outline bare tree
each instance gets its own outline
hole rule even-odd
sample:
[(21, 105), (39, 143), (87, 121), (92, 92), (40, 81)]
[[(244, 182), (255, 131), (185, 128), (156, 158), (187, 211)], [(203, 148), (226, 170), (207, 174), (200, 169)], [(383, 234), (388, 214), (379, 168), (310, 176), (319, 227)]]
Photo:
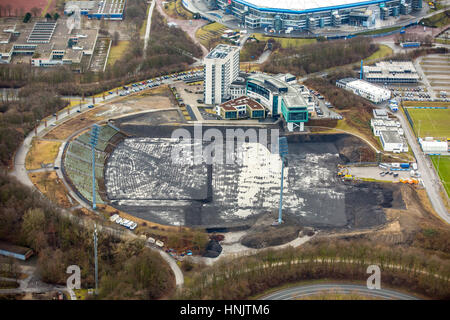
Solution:
[(8, 3), (5, 7), (5, 8), (8, 12), (8, 16), (12, 15), (11, 14), (12, 6), (9, 4)]
[(41, 10), (40, 8), (34, 7), (30, 10), (35, 18), (37, 16), (40, 14)]
[(112, 43), (114, 47), (115, 46), (118, 44), (118, 43), (120, 35), (118, 31), (115, 31), (113, 35)]

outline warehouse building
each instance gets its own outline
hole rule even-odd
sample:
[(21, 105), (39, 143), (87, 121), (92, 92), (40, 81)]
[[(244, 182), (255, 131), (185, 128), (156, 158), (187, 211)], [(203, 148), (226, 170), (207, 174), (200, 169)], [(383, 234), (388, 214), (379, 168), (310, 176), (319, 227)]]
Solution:
[(389, 84), (394, 83), (417, 83), (420, 78), (412, 62), (408, 61), (384, 61), (376, 63), (374, 66), (363, 66), (363, 79), (370, 82), (379, 83)]
[(273, 28), (277, 31), (290, 28), (293, 30), (312, 30), (317, 28), (332, 27), (338, 27), (344, 24), (364, 27), (368, 28), (374, 26), (377, 20), (385, 20), (391, 17), (397, 17), (401, 15), (406, 15), (422, 10), (422, 0), (375, 0), (371, 1), (355, 0), (336, 0), (322, 1), (318, 0), (304, 1), (282, 0), (275, 1), (271, 0), (208, 0), (212, 7), (217, 7), (222, 10), (225, 14), (232, 14), (246, 27), (253, 29), (263, 28)]
[(344, 78), (336, 82), (336, 86), (352, 92), (366, 99), (375, 103), (380, 103), (387, 100), (391, 99), (391, 91), (380, 87), (363, 80), (352, 78)]
[(229, 92), (230, 86), (238, 77), (240, 68), (239, 61), (239, 47), (222, 44), (218, 44), (204, 59), (204, 100), (205, 104), (219, 104), (223, 102)]

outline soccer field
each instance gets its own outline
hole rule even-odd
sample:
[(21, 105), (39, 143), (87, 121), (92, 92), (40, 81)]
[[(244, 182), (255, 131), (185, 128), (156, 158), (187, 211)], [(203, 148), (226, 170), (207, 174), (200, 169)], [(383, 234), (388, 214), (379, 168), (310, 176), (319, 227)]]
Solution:
[(420, 137), (450, 138), (450, 109), (418, 109), (408, 108), (408, 111), (414, 123), (416, 134)]
[(438, 172), (440, 178), (443, 184), (448, 195), (450, 196), (450, 156), (431, 156), (432, 161), (434, 166)]

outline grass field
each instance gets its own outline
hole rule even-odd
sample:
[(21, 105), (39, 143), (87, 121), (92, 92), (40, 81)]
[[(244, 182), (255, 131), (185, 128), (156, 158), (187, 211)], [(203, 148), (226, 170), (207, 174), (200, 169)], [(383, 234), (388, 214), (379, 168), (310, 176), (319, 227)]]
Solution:
[(263, 35), (261, 34), (254, 34), (253, 36), (257, 39), (261, 41), (266, 41), (272, 38), (280, 44), (282, 48), (297, 48), (307, 44), (313, 43), (317, 41), (316, 39), (310, 39), (292, 38), (272, 37)]
[(44, 195), (50, 199), (55, 201), (61, 206), (65, 208), (69, 208), (77, 204), (71, 202), (68, 197), (69, 192), (63, 183), (58, 177), (55, 171), (47, 171), (43, 172), (37, 172), (29, 173), (30, 179), (33, 183)]
[(366, 58), (366, 60), (379, 59), (383, 58), (392, 54), (393, 52), (393, 51), (389, 46), (385, 45), (379, 45), (379, 49), (374, 53), (370, 56)]
[(44, 165), (53, 163), (58, 153), (61, 142), (49, 141), (37, 140), (33, 140), (31, 148), (27, 155), (26, 160), (26, 169), (29, 170), (38, 169), (42, 167), (41, 165)]
[(443, 12), (432, 16), (421, 21), (419, 22), (426, 26), (435, 27), (442, 27), (448, 25), (450, 22), (450, 17), (446, 14), (448, 11), (447, 9), (447, 12)]
[(108, 58), (107, 65), (112, 65), (118, 60), (122, 57), (128, 47), (130, 41), (126, 40), (121, 40), (123, 41), (118, 41), (118, 44), (115, 46), (111, 46), (110, 53)]
[(450, 156), (430, 156), (434, 166), (438, 172), (438, 174), (443, 184), (448, 196), (450, 196)]
[(416, 133), (420, 137), (450, 138), (450, 109), (418, 109), (408, 108), (408, 111), (414, 123)]

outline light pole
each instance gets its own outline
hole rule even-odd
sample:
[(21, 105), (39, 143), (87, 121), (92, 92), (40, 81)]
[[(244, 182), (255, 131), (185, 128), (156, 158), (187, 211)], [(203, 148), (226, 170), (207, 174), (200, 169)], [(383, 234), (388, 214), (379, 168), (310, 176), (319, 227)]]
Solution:
[(288, 155), (288, 145), (287, 138), (285, 137), (280, 137), (279, 140), (279, 152), (281, 159), (282, 162), (281, 177), (280, 200), (279, 203), (279, 210), (278, 225), (279, 225), (283, 222), (282, 219), (282, 210), (283, 190), (284, 170), (285, 162), (286, 158), (284, 157)]
[(97, 144), (98, 140), (98, 136), (100, 128), (97, 124), (94, 124), (91, 130), (90, 144), (92, 149), (92, 207), (95, 211), (96, 207), (95, 184), (95, 148)]
[(95, 267), (95, 293), (97, 296), (98, 292), (98, 258), (97, 251), (98, 241), (96, 224), (94, 224), (94, 249)]

